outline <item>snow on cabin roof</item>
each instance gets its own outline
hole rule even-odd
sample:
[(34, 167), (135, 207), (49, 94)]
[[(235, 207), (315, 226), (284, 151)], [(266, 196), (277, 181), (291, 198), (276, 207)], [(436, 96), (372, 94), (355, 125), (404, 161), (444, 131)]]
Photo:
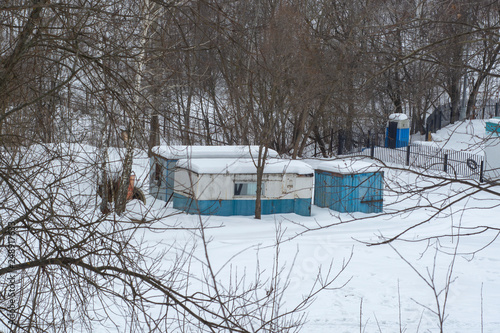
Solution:
[(407, 115), (406, 115), (402, 113), (394, 113), (389, 115), (389, 120), (393, 121), (406, 120), (408, 119)]
[(490, 118), (492, 119), (488, 119), (486, 122), (488, 123), (500, 125), (500, 118)]
[[(152, 148), (152, 152), (167, 159), (172, 159), (203, 158), (258, 158), (259, 146), (169, 146), (163, 145), (165, 146), (156, 146)], [(278, 157), (278, 153), (274, 150), (270, 149), (268, 151), (268, 157)]]
[(320, 163), (315, 169), (325, 171), (342, 174), (351, 174), (372, 173), (381, 171), (381, 167), (375, 164), (363, 161), (347, 159), (340, 159), (342, 160), (327, 161)]
[[(256, 174), (256, 168), (254, 160), (250, 159), (218, 159), (180, 159), (177, 163), (178, 167), (187, 169), (195, 172), (199, 174), (222, 174), (226, 173), (233, 174)], [(270, 159), (265, 162), (264, 174), (283, 174), (285, 173), (306, 175), (315, 173), (312, 167), (304, 162), (296, 160), (290, 160)]]

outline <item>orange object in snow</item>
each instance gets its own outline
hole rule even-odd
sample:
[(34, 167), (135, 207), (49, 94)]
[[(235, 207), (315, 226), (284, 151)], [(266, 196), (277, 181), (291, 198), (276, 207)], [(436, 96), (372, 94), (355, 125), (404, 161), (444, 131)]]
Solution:
[(132, 199), (133, 195), (133, 191), (135, 182), (135, 175), (133, 172), (130, 176), (130, 178), (127, 195), (126, 199), (127, 201)]

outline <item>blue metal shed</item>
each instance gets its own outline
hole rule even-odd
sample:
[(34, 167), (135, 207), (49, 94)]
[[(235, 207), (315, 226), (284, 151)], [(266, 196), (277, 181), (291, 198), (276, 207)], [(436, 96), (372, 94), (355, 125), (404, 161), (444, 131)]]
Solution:
[(487, 138), (490, 137), (500, 137), (500, 117), (493, 117), (495, 118), (488, 119), (486, 122), (485, 133)]
[(383, 208), (383, 180), (384, 174), (381, 168), (370, 163), (357, 160), (346, 160), (345, 159), (320, 163), (316, 168), (315, 173), (315, 185), (314, 204), (320, 207), (326, 207), (344, 213), (356, 212), (375, 213), (382, 212)]
[[(150, 158), (150, 174), (149, 191), (152, 196), (160, 200), (169, 201), (173, 198), (174, 181), (175, 171), (178, 160), (183, 159), (230, 158), (258, 158), (259, 146), (167, 146), (156, 146), (152, 148), (152, 155)], [(268, 153), (268, 157), (275, 158), (279, 155), (275, 151), (269, 148)]]
[[(175, 178), (175, 190), (173, 202), (173, 207), (193, 214), (229, 216), (234, 215), (251, 215), (255, 213), (257, 178), (255, 163), (252, 159), (193, 159), (189, 160), (179, 160)], [(282, 160), (273, 159), (266, 161), (262, 185), (261, 214), (275, 214), (294, 213), (305, 216), (310, 216), (311, 211), (313, 180), (313, 169), (306, 163), (295, 160)]]

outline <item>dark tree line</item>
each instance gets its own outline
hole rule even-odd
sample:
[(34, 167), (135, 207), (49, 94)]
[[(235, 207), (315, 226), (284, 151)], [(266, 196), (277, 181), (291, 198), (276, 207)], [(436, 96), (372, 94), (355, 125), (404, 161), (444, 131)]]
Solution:
[(453, 122), (460, 118), (460, 111), (470, 118), (475, 109), (498, 95), (497, 68), (499, 12), (497, 2), (485, 1), (292, 1), (223, 1), (219, 0), (130, 2), (75, 1), (62, 4), (40, 1), (7, 1), (0, 7), (2, 18), (1, 88), (2, 136), (4, 141), (27, 142), (28, 138), (48, 142), (75, 139), (77, 129), (86, 124), (90, 130), (83, 139), (95, 145), (104, 140), (98, 134), (104, 129), (111, 134), (107, 144), (120, 145), (117, 133), (133, 123), (137, 145), (144, 148), (162, 142), (174, 144), (263, 144), (292, 157), (303, 156), (315, 144), (322, 155), (331, 155), (341, 143), (348, 150), (358, 147), (369, 134), (382, 133), (389, 113), (404, 112), (412, 118), (412, 133), (425, 132), (425, 116), (437, 105), (451, 103)]

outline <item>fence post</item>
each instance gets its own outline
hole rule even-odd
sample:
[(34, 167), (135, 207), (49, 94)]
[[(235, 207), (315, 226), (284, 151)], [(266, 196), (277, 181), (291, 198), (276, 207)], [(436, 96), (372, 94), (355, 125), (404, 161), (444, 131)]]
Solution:
[(370, 155), (373, 160), (374, 157), (374, 152), (375, 144), (373, 140), (371, 143), (370, 151)]
[(409, 166), (410, 162), (410, 145), (408, 145), (407, 148), (406, 161), (406, 165)]
[(447, 173), (448, 156), (448, 154), (444, 154), (444, 166), (443, 171)]
[(442, 127), (442, 110), (439, 110), (438, 125), (438, 129), (441, 129)]
[(484, 182), (484, 160), (482, 160), (480, 166), (480, 178), (479, 180), (481, 183)]
[(337, 155), (342, 155), (343, 153), (344, 137), (342, 129), (338, 134), (338, 148)]
[(439, 111), (437, 112), (435, 112), (434, 117), (434, 122), (433, 120), (434, 126), (434, 128), (433, 132), (435, 132), (439, 129), (438, 127), (438, 123)]

